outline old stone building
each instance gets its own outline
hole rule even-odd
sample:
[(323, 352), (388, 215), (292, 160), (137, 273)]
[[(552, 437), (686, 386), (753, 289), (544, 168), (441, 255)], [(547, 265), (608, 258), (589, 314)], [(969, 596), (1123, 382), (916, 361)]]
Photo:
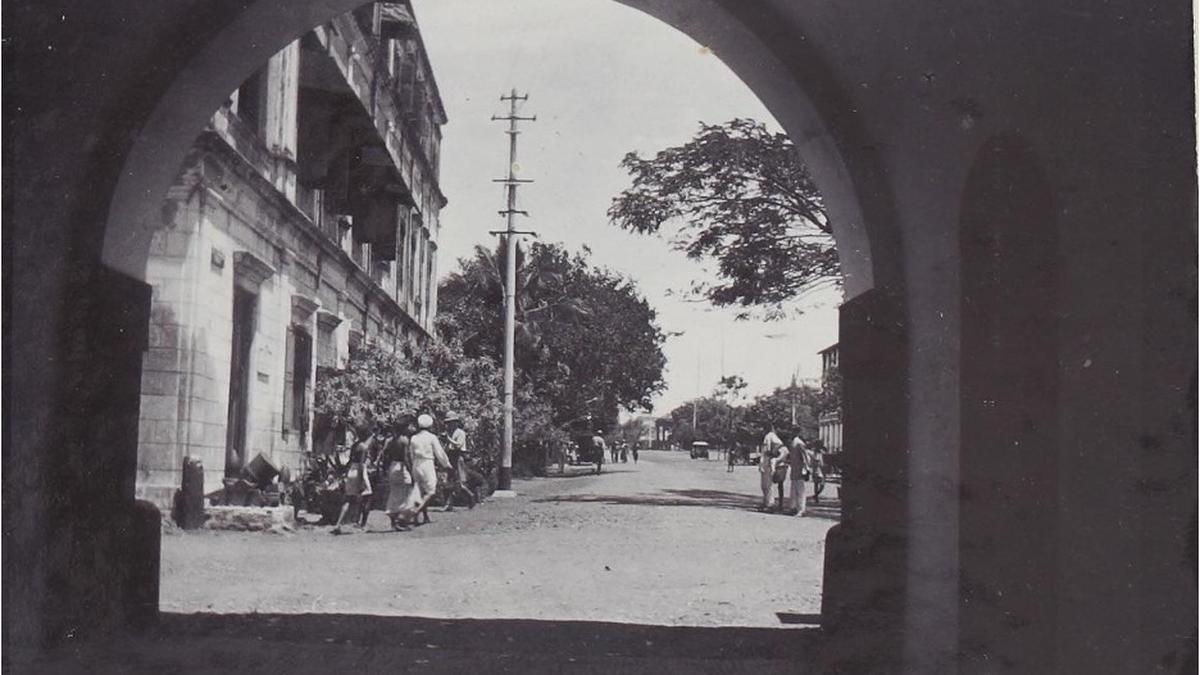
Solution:
[[(842, 521), (828, 534), (818, 645), (796, 629), (794, 658), (820, 672), (953, 673), (1132, 673), (1185, 671), (1196, 635), (1196, 148), (1193, 7), (1189, 2), (1060, 3), (972, 0), (951, 3), (820, 3), (791, 0), (622, 0), (694, 37), (750, 86), (801, 149), (829, 208), (846, 284), (838, 337), (845, 437)], [(5, 80), (4, 603), (4, 655), (19, 670), (38, 646), (108, 637), (158, 615), (159, 513), (134, 496), (151, 296), (146, 264), (153, 232), (162, 230), (161, 198), (212, 112), (269, 56), (361, 0), (273, 0), (168, 3), (60, 0), (6, 4)], [(176, 645), (152, 630), (132, 643), (148, 657)], [(338, 658), (337, 644), (312, 650), (316, 662)], [(485, 666), (502, 645), (463, 656)], [(356, 69), (365, 71), (375, 60), (362, 50)], [(225, 283), (237, 263), (225, 250)], [(264, 642), (264, 654), (296, 642)], [(658, 640), (644, 662), (659, 664)], [(211, 266), (211, 249), (192, 260)], [(697, 600), (720, 598), (701, 588)]]
[[(819, 415), (818, 420), (819, 439), (823, 444), (827, 453), (833, 455), (842, 452), (842, 417), (840, 406), (838, 409), (825, 411)], [(838, 370), (839, 356), (837, 343), (818, 352), (822, 360), (822, 387), (828, 386), (831, 378), (840, 377)]]
[(439, 211), (446, 202), (438, 186), (440, 127), (447, 120), (409, 4), (372, 3), (318, 27), (282, 49), (232, 93), (197, 138), (164, 202), (162, 227), (154, 233), (146, 276), (152, 288), (150, 342), (143, 365), (137, 482), (138, 494), (165, 507), (179, 483), (184, 456), (203, 460), (206, 492), (217, 489), (260, 452), (278, 465), (299, 469), (314, 444), (311, 413), (315, 380), (325, 369), (343, 366), (352, 342), (370, 338), (388, 346), (425, 339), (436, 311), (436, 267)]

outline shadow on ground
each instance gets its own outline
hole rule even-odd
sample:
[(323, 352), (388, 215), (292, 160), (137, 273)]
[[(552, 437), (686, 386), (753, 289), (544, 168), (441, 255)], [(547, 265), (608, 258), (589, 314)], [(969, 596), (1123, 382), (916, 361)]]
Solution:
[(742, 672), (745, 667), (757, 672), (796, 672), (794, 667), (816, 652), (819, 630), (812, 628), (673, 627), (601, 622), (504, 619), (443, 619), (327, 614), (166, 614), (162, 615), (157, 625), (140, 635), (66, 645), (30, 664), (39, 672), (163, 672), (187, 671), (324, 672), (344, 670), (401, 672), (416, 668), (431, 672), (559, 672), (564, 669), (597, 672)]
[[(760, 501), (759, 497), (747, 494), (716, 490), (692, 489), (665, 489), (657, 493), (632, 495), (610, 495), (590, 494), (560, 495), (532, 500), (538, 502), (596, 503), (616, 505), (669, 506), (700, 507), (752, 511), (758, 508)], [(820, 503), (813, 503), (810, 497), (805, 516), (836, 520), (840, 519), (840, 501), (836, 499), (822, 499)]]
[(564, 473), (560, 473), (556, 465), (551, 465), (545, 476), (526, 476), (522, 478), (535, 480), (548, 479), (575, 478), (602, 475), (628, 473), (635, 471), (635, 465), (631, 464), (627, 467), (618, 468), (606, 463), (600, 474), (596, 473), (594, 464), (592, 465), (567, 465)]

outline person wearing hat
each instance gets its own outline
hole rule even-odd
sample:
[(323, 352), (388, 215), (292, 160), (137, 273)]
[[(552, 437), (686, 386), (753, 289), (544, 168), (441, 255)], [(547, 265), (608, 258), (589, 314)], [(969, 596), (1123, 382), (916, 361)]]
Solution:
[(419, 499), (412, 515), (422, 514), (428, 519), (426, 509), (429, 502), (436, 493), (438, 481), (436, 466), (440, 466), (447, 470), (451, 468), (450, 462), (438, 438), (432, 431), (434, 421), (431, 415), (423, 413), (418, 416), (417, 423), (419, 430), (410, 440), (409, 451), (412, 458), (414, 486), (414, 497), (409, 500)]

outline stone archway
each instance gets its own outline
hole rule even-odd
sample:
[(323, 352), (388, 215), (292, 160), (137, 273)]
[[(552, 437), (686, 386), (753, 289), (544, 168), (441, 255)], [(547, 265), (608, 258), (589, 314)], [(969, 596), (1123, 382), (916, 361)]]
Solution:
[[(763, 102), (796, 143), (825, 197), (838, 246), (847, 300), (883, 284), (897, 291), (900, 287), (898, 237), (879, 226), (886, 218), (867, 219), (864, 213), (890, 211), (887, 193), (878, 188), (875, 169), (862, 160), (852, 165), (840, 149), (846, 145), (866, 145), (850, 128), (835, 128), (825, 123), (843, 103), (815, 56), (802, 60), (807, 70), (799, 73), (785, 65), (778, 50), (785, 47), (768, 32), (779, 29), (767, 12), (748, 12), (735, 4), (710, 0), (617, 0), (673, 26), (708, 47), (732, 69)], [(331, 18), (362, 4), (361, 0), (263, 0), (236, 14), (223, 29), (218, 30), (182, 69), (159, 98), (126, 157), (110, 204), (101, 258), (106, 265), (136, 279), (143, 279), (150, 240), (161, 219), (157, 195), (165, 194), (185, 152), (214, 109), (263, 62), (296, 37)], [(872, 194), (874, 208), (864, 210), (857, 195)], [(820, 99), (809, 95), (809, 88), (824, 94)]]
[[(161, 225), (160, 199), (177, 172), (179, 161), (212, 112), (245, 77), (283, 45), (313, 27), (360, 4), (359, 0), (260, 0), (250, 5), (168, 14), (165, 26), (147, 30), (167, 42), (185, 25), (190, 39), (176, 47), (169, 43), (147, 51), (163, 58), (150, 70), (154, 76), (136, 89), (138, 98), (111, 108), (130, 117), (99, 123), (89, 167), (101, 181), (94, 193), (71, 206), (83, 215), (72, 226), (72, 261), (87, 263), (65, 282), (74, 304), (64, 312), (76, 318), (62, 330), (84, 342), (64, 376), (94, 382), (92, 389), (70, 389), (65, 406), (82, 411), (62, 433), (71, 435), (71, 443), (55, 443), (56, 452), (34, 468), (39, 472), (61, 459), (78, 463), (78, 448), (104, 448), (106, 464), (90, 463), (91, 490), (70, 489), (52, 520), (78, 533), (54, 544), (60, 558), (123, 549), (135, 531), (128, 518), (133, 492), (127, 473), (136, 449), (136, 382), (145, 336), (149, 289), (142, 283), (151, 235)], [(619, 0), (681, 30), (712, 49), (760, 97), (798, 145), (826, 197), (842, 259), (847, 296), (876, 311), (875, 322), (883, 309), (892, 330), (903, 323), (903, 280), (899, 237), (886, 176), (875, 159), (875, 145), (859, 125), (849, 98), (817, 53), (792, 39), (802, 29), (769, 8), (749, 8), (733, 0)], [(89, 567), (60, 562), (46, 574), (52, 578), (64, 569), (69, 582), (58, 586), (45, 612), (45, 625), (31, 629), (60, 634), (74, 624), (105, 626), (127, 619), (131, 601), (152, 608), (151, 599), (123, 597), (138, 572), (127, 568), (155, 557), (148, 542), (133, 563), (119, 555), (92, 557)], [(884, 450), (901, 466), (904, 454), (892, 452), (904, 429), (876, 423), (874, 432), (893, 441)], [(96, 599), (80, 603), (71, 595), (112, 570)], [(903, 382), (903, 368), (888, 372), (889, 386), (875, 392), (897, 393)], [(78, 515), (90, 499), (103, 500), (106, 506), (86, 518)], [(884, 575), (903, 588), (903, 560), (899, 568), (889, 565)], [(887, 425), (905, 416), (906, 407), (894, 404)], [(95, 423), (110, 419), (122, 421), (95, 434)], [(101, 385), (119, 378), (120, 398)], [(853, 361), (853, 346), (842, 352)]]

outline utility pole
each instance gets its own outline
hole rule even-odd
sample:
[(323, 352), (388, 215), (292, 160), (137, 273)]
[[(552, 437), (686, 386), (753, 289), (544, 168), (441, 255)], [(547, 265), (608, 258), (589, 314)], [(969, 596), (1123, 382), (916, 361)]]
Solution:
[(514, 383), (515, 298), (516, 275), (516, 235), (534, 233), (526, 231), (522, 232), (515, 229), (515, 216), (519, 214), (528, 216), (527, 212), (516, 210), (516, 189), (520, 184), (534, 181), (517, 178), (517, 141), (519, 121), (535, 121), (537, 116), (525, 117), (517, 116), (517, 102), (528, 100), (528, 94), (519, 96), (514, 87), (510, 94), (502, 95), (500, 100), (510, 104), (509, 115), (504, 117), (492, 116), (492, 121), (503, 120), (509, 121), (510, 151), (507, 178), (492, 181), (506, 184), (506, 208), (498, 213), (506, 218), (506, 230), (491, 234), (502, 234), (506, 252), (505, 299), (504, 386), (503, 411), (503, 442), (497, 487), (499, 491), (511, 492), (511, 482), (513, 447)]

